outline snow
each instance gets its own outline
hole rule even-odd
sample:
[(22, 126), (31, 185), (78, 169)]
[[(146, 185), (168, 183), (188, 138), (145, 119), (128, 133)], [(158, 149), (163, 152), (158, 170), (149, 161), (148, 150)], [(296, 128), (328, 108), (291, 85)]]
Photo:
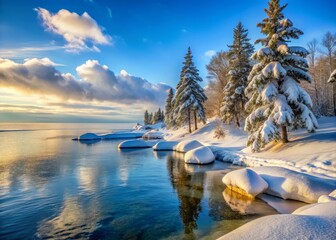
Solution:
[(328, 83), (332, 83), (336, 81), (336, 69), (334, 70), (332, 71), (334, 72), (332, 72), (328, 81)]
[(246, 168), (242, 169), (241, 169), (230, 172), (225, 175), (222, 180), (225, 185), (229, 188), (230, 188), (234, 191), (237, 191), (242, 194), (249, 196), (253, 198), (257, 195), (264, 192), (268, 187), (268, 183), (255, 172), (251, 169)]
[(283, 214), (287, 214), (291, 213), (297, 209), (303, 206), (305, 206), (308, 204), (299, 201), (291, 200), (284, 200), (280, 198), (271, 195), (265, 194), (261, 194), (256, 197), (262, 200), (272, 207), (279, 213)]
[(119, 139), (136, 138), (140, 138), (143, 136), (144, 132), (142, 131), (132, 131), (128, 132), (117, 132), (109, 134), (99, 135), (98, 135), (94, 133), (86, 133), (82, 135), (77, 138), (72, 139), (74, 140), (84, 141), (89, 140), (102, 140)]
[(268, 78), (272, 78), (279, 79), (285, 76), (286, 75), (286, 71), (279, 62), (271, 62), (265, 66), (262, 70), (262, 73), (264, 77)]
[(268, 183), (268, 187), (266, 191), (268, 194), (286, 199), (296, 200), (308, 203), (312, 203), (317, 202), (320, 196), (328, 194), (336, 188), (336, 179), (331, 179), (321, 178), (302, 173), (296, 172), (292, 170), (281, 167), (256, 167), (252, 169), (258, 174)]
[(214, 163), (215, 157), (210, 148), (209, 147), (201, 146), (186, 152), (184, 159), (185, 162), (191, 164), (201, 164), (199, 165), (206, 164)]
[(81, 141), (85, 140), (83, 141), (88, 140), (94, 140), (101, 139), (101, 136), (96, 135), (98, 134), (92, 133), (86, 133), (82, 135), (77, 138), (73, 139), (74, 140), (83, 140)]
[[(336, 218), (336, 202), (334, 201), (331, 202), (310, 204), (300, 208), (294, 211), (292, 214), (301, 215), (311, 215), (330, 216)], [(336, 231), (336, 228), (334, 228), (335, 229)]]
[(271, 215), (254, 220), (225, 235), (219, 239), (223, 240), (228, 239), (232, 240), (269, 239), (281, 240), (286, 239), (310, 239), (319, 240), (334, 239), (336, 235), (336, 202), (330, 202), (328, 203), (322, 203), (296, 210), (293, 214)]
[(299, 55), (304, 57), (308, 55), (309, 53), (304, 47), (296, 46), (292, 46), (288, 47), (290, 53), (298, 54)]
[(163, 133), (157, 130), (152, 130), (147, 132), (141, 137), (144, 139), (163, 139), (164, 135)]
[(334, 201), (336, 201), (336, 197), (328, 196), (330, 195), (323, 195), (319, 197), (318, 202), (319, 203)]
[(190, 140), (192, 141), (186, 140), (184, 141), (183, 141), (178, 144), (177, 145), (175, 149), (174, 150), (178, 152), (182, 152), (184, 153), (196, 148), (199, 147), (203, 146), (203, 144), (196, 140)]
[(128, 140), (121, 142), (118, 146), (119, 149), (132, 148), (150, 148), (154, 146), (157, 142), (158, 141), (145, 141), (141, 139), (138, 139), (134, 140)]
[(161, 141), (159, 142), (155, 145), (153, 146), (153, 150), (158, 151), (170, 151), (174, 150), (174, 147), (180, 142), (176, 141)]

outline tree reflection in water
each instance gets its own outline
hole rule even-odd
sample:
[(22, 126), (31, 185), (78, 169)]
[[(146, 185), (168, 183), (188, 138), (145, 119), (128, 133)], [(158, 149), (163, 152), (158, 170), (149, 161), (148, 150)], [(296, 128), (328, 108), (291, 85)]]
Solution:
[(194, 231), (197, 227), (197, 222), (199, 214), (202, 210), (201, 203), (203, 197), (204, 189), (204, 173), (189, 173), (186, 169), (185, 162), (172, 156), (167, 157), (167, 167), (170, 179), (173, 189), (175, 189), (177, 193), (179, 201), (179, 210), (180, 216), (184, 226), (184, 235), (183, 239), (195, 239), (196, 237)]

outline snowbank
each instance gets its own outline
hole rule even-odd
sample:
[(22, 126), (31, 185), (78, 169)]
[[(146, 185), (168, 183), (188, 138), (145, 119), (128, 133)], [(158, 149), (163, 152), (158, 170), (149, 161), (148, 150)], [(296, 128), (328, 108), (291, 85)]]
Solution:
[(274, 215), (259, 218), (244, 225), (220, 238), (222, 240), (228, 239), (232, 240), (269, 239), (277, 239), (281, 240), (286, 239), (310, 239), (319, 240), (334, 239), (336, 235), (336, 202), (324, 203), (314, 204), (300, 208), (292, 214)]
[(318, 202), (319, 203), (334, 201), (336, 201), (336, 190), (335, 190), (328, 195), (323, 195), (319, 197)]
[(74, 140), (78, 140), (82, 141), (89, 140), (105, 140), (118, 139), (137, 138), (141, 138), (144, 134), (144, 132), (142, 131), (132, 131), (130, 132), (119, 132), (108, 134), (102, 135), (98, 135), (94, 133), (86, 133), (82, 135), (77, 138), (72, 139)]
[(177, 141), (161, 141), (159, 142), (155, 145), (153, 146), (153, 150), (158, 151), (172, 151), (174, 148), (179, 142)]
[(336, 201), (336, 198), (328, 195), (323, 195), (318, 198), (318, 203), (330, 202), (331, 201)]
[(245, 168), (246, 169), (241, 169), (230, 172), (225, 175), (222, 180), (223, 182), (226, 186), (234, 191), (238, 191), (240, 193), (248, 196), (252, 198), (253, 198), (257, 195), (265, 191), (268, 187), (268, 186), (267, 182), (251, 169)]
[(322, 195), (327, 195), (336, 188), (336, 179), (319, 178), (319, 177), (293, 171), (285, 168), (279, 167), (256, 167), (252, 169), (258, 174), (268, 183), (268, 187), (266, 193), (286, 199), (291, 199), (301, 201), (308, 203), (312, 203), (317, 202), (319, 197)]
[(236, 126), (223, 124), (221, 127), (225, 130), (225, 137), (221, 139), (214, 138), (217, 123), (216, 119), (211, 120), (206, 125), (202, 126), (196, 131), (190, 134), (183, 128), (175, 130), (165, 130), (165, 139), (170, 141), (201, 140), (203, 144), (210, 147), (217, 159), (237, 165), (253, 167), (260, 166), (279, 166), (288, 168), (299, 172), (303, 172), (317, 176), (326, 176), (336, 178), (336, 117), (322, 117), (318, 119), (319, 129), (313, 134), (309, 133), (304, 129), (289, 132), (289, 138), (290, 142), (285, 144), (279, 143), (269, 143), (264, 151), (257, 153), (252, 153), (249, 148), (246, 148), (247, 137), (247, 133), (243, 131), (243, 127), (239, 129)]
[(152, 130), (147, 132), (141, 137), (144, 139), (163, 139), (164, 135), (164, 133), (156, 130)]
[(178, 152), (182, 152), (184, 153), (196, 148), (199, 147), (203, 146), (203, 144), (196, 140), (190, 140), (192, 141), (187, 140), (185, 141), (183, 141), (178, 144), (177, 145), (175, 149), (174, 150)]
[(214, 163), (215, 157), (210, 148), (203, 146), (196, 148), (189, 151), (185, 153), (184, 160), (185, 162), (191, 164), (201, 164), (199, 165), (206, 164)]
[(158, 141), (145, 141), (141, 139), (136, 139), (138, 140), (128, 140), (121, 142), (118, 146), (119, 149), (132, 148), (150, 148), (154, 146), (157, 142)]
[(82, 135), (77, 138), (73, 139), (74, 140), (78, 140), (82, 141), (89, 140), (97, 140), (99, 139), (100, 141), (101, 137), (102, 136), (99, 136), (93, 133), (86, 133)]

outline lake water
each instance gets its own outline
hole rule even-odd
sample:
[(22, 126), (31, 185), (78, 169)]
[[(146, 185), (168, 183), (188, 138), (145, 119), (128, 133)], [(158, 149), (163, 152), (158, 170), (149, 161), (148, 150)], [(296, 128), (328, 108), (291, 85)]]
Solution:
[(187, 165), (179, 158), (182, 156), (169, 152), (154, 152), (150, 149), (120, 151), (117, 147), (121, 140), (81, 143), (70, 139), (88, 131), (99, 133), (109, 132), (113, 129), (127, 129), (131, 125), (103, 124), (0, 124), (0, 239), (163, 239), (214, 239), (257, 217), (277, 212), (260, 200), (251, 201), (226, 191), (221, 179), (225, 173), (236, 167), (220, 162), (206, 166)]

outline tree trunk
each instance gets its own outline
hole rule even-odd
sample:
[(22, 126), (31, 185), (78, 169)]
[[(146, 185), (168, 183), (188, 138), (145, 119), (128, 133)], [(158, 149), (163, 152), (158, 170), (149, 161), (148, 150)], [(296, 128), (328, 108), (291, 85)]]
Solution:
[(236, 124), (238, 128), (240, 128), (240, 124), (238, 114), (235, 115), (236, 120)]
[(286, 126), (282, 126), (281, 128), (282, 132), (282, 142), (285, 143), (289, 142), (288, 139), (287, 131), (287, 127)]
[(194, 118), (195, 130), (197, 130), (198, 129), (197, 124), (197, 118), (196, 109), (194, 112)]
[(189, 129), (189, 133), (193, 132), (191, 130), (191, 116), (190, 109), (188, 109), (188, 121)]

